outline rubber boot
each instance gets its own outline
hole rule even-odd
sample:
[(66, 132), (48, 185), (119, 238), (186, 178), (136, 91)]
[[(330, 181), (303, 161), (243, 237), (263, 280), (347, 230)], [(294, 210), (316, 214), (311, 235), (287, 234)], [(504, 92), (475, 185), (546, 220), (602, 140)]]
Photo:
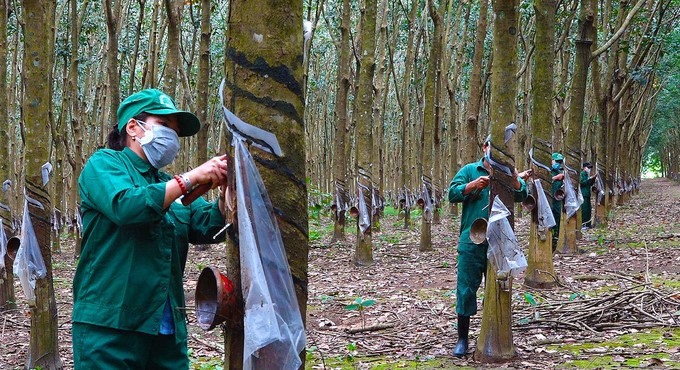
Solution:
[(453, 355), (457, 357), (462, 357), (466, 355), (468, 348), (468, 336), (469, 332), (470, 316), (465, 316), (458, 314), (458, 341), (454, 350)]

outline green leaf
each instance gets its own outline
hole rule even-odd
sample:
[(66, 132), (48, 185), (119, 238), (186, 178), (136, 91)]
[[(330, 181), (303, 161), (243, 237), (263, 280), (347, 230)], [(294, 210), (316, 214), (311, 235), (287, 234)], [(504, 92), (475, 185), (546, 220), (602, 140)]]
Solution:
[(537, 304), (537, 303), (534, 298), (530, 293), (525, 292), (524, 295), (525, 300), (533, 306), (536, 306)]
[(357, 348), (356, 343), (352, 342), (353, 343), (349, 343), (347, 346), (348, 351), (353, 352), (354, 350), (355, 352)]
[(569, 297), (569, 301), (572, 301), (581, 296), (581, 294), (579, 293), (572, 293)]
[(375, 300), (368, 300), (364, 301), (360, 304), (364, 307), (368, 307), (374, 305), (376, 303)]
[(351, 311), (359, 310), (362, 306), (359, 304), (351, 304), (346, 306), (345, 305), (345, 309)]

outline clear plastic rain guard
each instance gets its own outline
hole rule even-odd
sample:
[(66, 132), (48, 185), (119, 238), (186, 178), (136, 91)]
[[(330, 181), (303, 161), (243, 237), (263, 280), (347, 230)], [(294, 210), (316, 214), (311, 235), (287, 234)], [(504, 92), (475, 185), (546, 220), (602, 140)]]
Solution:
[(605, 186), (599, 171), (598, 171), (596, 176), (597, 188), (598, 195), (597, 196), (597, 202), (598, 204), (602, 203), (603, 198), (605, 195)]
[(7, 252), (6, 245), (7, 247), (7, 238), (4, 229), (3, 221), (4, 220), (0, 219), (0, 271), (2, 271), (5, 267), (4, 258)]
[(573, 187), (571, 181), (569, 174), (565, 174), (564, 181), (564, 185), (565, 195), (564, 202), (565, 210), (568, 218), (572, 217), (578, 210), (581, 204), (580, 204)]
[(545, 229), (553, 227), (557, 224), (552, 213), (552, 211), (546, 195), (542, 187), (541, 180), (536, 178), (534, 181), (537, 197), (538, 225)]
[(495, 196), (489, 217), (486, 236), (488, 241), (489, 246), (487, 252), (487, 258), (494, 268), (499, 278), (507, 277), (509, 273), (516, 277), (520, 275), (526, 268), (527, 264), (526, 258), (520, 249), (514, 232), (507, 218), (511, 213), (503, 203), (498, 196)]
[(358, 177), (356, 181), (358, 197), (357, 201), (358, 205), (359, 215), (358, 225), (361, 231), (362, 235), (367, 230), (370, 225), (371, 221), (371, 217), (366, 204), (364, 196), (364, 191), (369, 191), (368, 187), (365, 186), (360, 183)]
[(244, 369), (268, 370), (273, 369), (298, 369), (301, 364), (299, 353), (304, 349), (306, 342), (304, 328), (281, 236), (269, 197), (252, 157), (241, 139), (235, 133), (233, 143), (235, 147), (236, 187), (238, 203), (238, 225), (242, 286), (245, 305), (244, 332)]
[[(13, 265), (14, 274), (19, 278), (22, 287), (26, 298), (30, 306), (35, 306), (35, 290), (36, 280), (45, 278), (47, 271), (33, 227), (28, 209), (28, 198), (24, 205), (24, 209), (21, 233), (21, 243)], [(38, 203), (41, 208), (43, 206)]]
[(432, 199), (428, 190), (427, 181), (426, 179), (423, 179), (422, 192), (422, 198), (424, 201), (424, 205), (422, 215), (427, 222), (432, 222), (434, 213), (433, 207), (434, 209), (431, 199)]

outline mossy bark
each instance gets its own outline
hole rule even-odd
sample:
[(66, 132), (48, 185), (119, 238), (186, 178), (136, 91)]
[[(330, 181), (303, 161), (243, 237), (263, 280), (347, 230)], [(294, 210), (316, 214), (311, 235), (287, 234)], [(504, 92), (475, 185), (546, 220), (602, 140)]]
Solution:
[(440, 2), (438, 10), (432, 2), (428, 1), (430, 17), (434, 25), (434, 29), (430, 43), (430, 51), (428, 68), (426, 74), (424, 101), (425, 106), (423, 127), (420, 135), (422, 148), (421, 172), (423, 176), (423, 197), (426, 205), (430, 204), (428, 209), (424, 209), (421, 219), (421, 234), (419, 251), (432, 251), (431, 230), (436, 206), (434, 182), (436, 175), (434, 158), (439, 155), (435, 150), (435, 138), (438, 138), (439, 114), (438, 106), (440, 94), (438, 88), (440, 81), (440, 72), (442, 58), (443, 14), (447, 1)]
[[(518, 28), (518, 0), (494, 0), (492, 4), (495, 15), (493, 26), (493, 47), (494, 59), (492, 68), (490, 121), (491, 125), (491, 158), (500, 165), (514, 170), (515, 165), (516, 137), (512, 137), (506, 140), (506, 127), (516, 119), (516, 111), (517, 82), (516, 77), (518, 57), (516, 51)], [(511, 291), (512, 277), (498, 283), (493, 263), (489, 261), (486, 275), (485, 296), (481, 330), (474, 357), (485, 363), (504, 362), (517, 356), (512, 337)], [(498, 196), (511, 213), (508, 220), (514, 229), (514, 191), (514, 178), (504, 173), (497, 167), (492, 167), (491, 180), (490, 203)]]
[[(337, 70), (337, 89), (335, 101), (335, 131), (334, 154), (333, 174), (335, 185), (335, 193), (336, 199), (340, 199), (342, 203), (349, 196), (346, 194), (347, 174), (347, 158), (343, 154), (345, 150), (348, 131), (348, 96), (351, 82), (350, 79), (350, 42), (351, 9), (349, 0), (343, 0), (342, 17), (340, 25), (340, 31), (339, 58)], [(347, 204), (337, 204), (334, 220), (334, 228), (333, 241), (345, 240), (345, 230), (346, 210)]]
[(358, 186), (362, 188), (362, 193), (357, 193), (357, 197), (363, 195), (366, 209), (359, 212), (368, 212), (368, 216), (360, 213), (359, 217), (369, 219), (368, 226), (363, 230), (357, 227), (357, 235), (354, 262), (358, 267), (373, 264), (371, 219), (373, 182), (372, 174), (373, 170), (373, 107), (374, 95), (373, 83), (375, 67), (376, 26), (377, 6), (376, 0), (367, 0), (362, 10), (361, 27), (361, 55), (359, 71), (359, 80), (356, 99), (357, 103), (356, 149), (357, 171)]
[(48, 143), (48, 133), (45, 129), (45, 123), (53, 123), (52, 111), (53, 63), (53, 37), (56, 1), (38, 1), (32, 0), (22, 2), (25, 18), (23, 26), (25, 45), (23, 68), (25, 75), (25, 97), (22, 108), (26, 139), (26, 152), (25, 187), (26, 195), (41, 204), (40, 207), (30, 201), (27, 209), (46, 269), (46, 276), (36, 280), (35, 292), (36, 300), (30, 305), (31, 317), (30, 346), (26, 361), (26, 368), (39, 368), (49, 370), (63, 368), (59, 353), (57, 309), (52, 277), (51, 235), (52, 202), (47, 185), (43, 185), (41, 166), (50, 160)]
[[(13, 228), (13, 214), (10, 200), (13, 187), (10, 186), (5, 189), (1, 185), (7, 180), (13, 181), (10, 177), (10, 160), (2, 160), (0, 163), (0, 222), (8, 239), (14, 235), (15, 231)], [(5, 268), (0, 270), (0, 311), (7, 309), (12, 309), (16, 308), (16, 301), (13, 278), (12, 267), (12, 261), (8, 256), (0, 257), (4, 259)], [(0, 122), (9, 122), (8, 117), (8, 106), (7, 81), (5, 78), (0, 78), (0, 101)], [(2, 124), (0, 127), (0, 158), (10, 158), (9, 147), (10, 147), (9, 136), (9, 124)], [(7, 35), (7, 0), (0, 0), (0, 35)], [(8, 55), (7, 38), (3, 36), (0, 40), (0, 55)], [(7, 58), (0, 58), (0, 76), (6, 76), (8, 67)]]
[[(233, 0), (229, 8), (226, 50), (224, 103), (228, 108), (244, 121), (271, 132), (276, 136), (283, 152), (282, 158), (256, 149), (251, 150), (274, 208), (291, 272), (298, 303), (303, 320), (306, 318), (308, 273), (308, 219), (305, 171), (303, 63), (302, 3), (290, 0), (267, 3)], [(238, 327), (225, 332), (225, 368), (238, 369), (243, 367), (243, 329)], [(232, 252), (228, 252), (230, 265), (238, 270), (238, 258)], [(301, 356), (304, 368), (304, 352)]]
[[(593, 23), (594, 16), (590, 10), (588, 0), (582, 0), (580, 6), (578, 24), (579, 29), (574, 64), (574, 70), (570, 92), (570, 105), (567, 117), (568, 123), (568, 129), (566, 133), (565, 163), (576, 172), (565, 171), (565, 175), (570, 177), (574, 192), (579, 192), (580, 170), (583, 159), (583, 152), (581, 148), (587, 82), (591, 53), (592, 40), (594, 36)], [(574, 254), (579, 252), (576, 243), (576, 230), (581, 228), (576, 218), (577, 213), (568, 218), (565, 225), (565, 238), (560, 240), (561, 245), (557, 248), (564, 253)]]
[[(536, 20), (535, 66), (532, 82), (533, 94), (533, 115), (531, 116), (532, 140), (531, 146), (534, 160), (549, 167), (550, 161), (552, 135), (554, 123), (553, 105), (554, 85), (554, 65), (555, 55), (554, 51), (555, 37), (554, 32), (555, 26), (556, 0), (540, 0), (535, 2)], [(549, 288), (554, 287), (554, 279), (548, 275), (554, 273), (554, 267), (552, 255), (552, 243), (551, 230), (539, 226), (538, 213), (538, 206), (532, 212), (527, 260), (528, 265), (525, 280), (526, 285), (534, 287)], [(532, 163), (531, 167), (534, 174), (533, 179), (539, 180), (549, 202), (551, 195), (549, 191), (552, 181), (550, 172), (537, 165)], [(534, 191), (533, 196), (537, 200), (539, 195)]]

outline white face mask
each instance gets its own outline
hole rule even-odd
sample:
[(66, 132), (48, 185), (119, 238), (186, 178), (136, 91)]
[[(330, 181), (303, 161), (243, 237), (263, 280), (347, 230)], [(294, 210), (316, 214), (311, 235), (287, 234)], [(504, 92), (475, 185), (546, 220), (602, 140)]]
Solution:
[(177, 155), (180, 147), (178, 135), (173, 129), (160, 125), (151, 125), (151, 130), (144, 129), (145, 122), (137, 120), (135, 120), (140, 126), (145, 133), (143, 137), (139, 139), (140, 144), (150, 163), (155, 169), (160, 169), (168, 165), (173, 162)]
[(584, 171), (588, 174), (590, 173), (591, 169), (587, 167), (583, 169), (585, 170)]

